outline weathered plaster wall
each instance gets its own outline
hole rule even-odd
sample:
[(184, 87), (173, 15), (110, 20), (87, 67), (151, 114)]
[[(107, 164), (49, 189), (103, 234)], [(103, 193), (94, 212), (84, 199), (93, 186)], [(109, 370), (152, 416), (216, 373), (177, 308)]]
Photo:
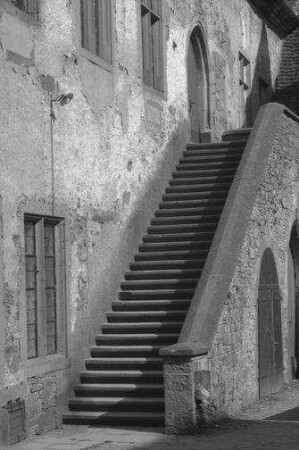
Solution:
[[(133, 0), (116, 0), (113, 7), (115, 24), (113, 65), (107, 69), (88, 60), (80, 49), (77, 2), (69, 0), (45, 0), (41, 2), (41, 19), (39, 23), (15, 9), (8, 0), (2, 0), (0, 7), (0, 97), (1, 101), (0, 142), (3, 239), (3, 318), (0, 319), (0, 331), (5, 337), (4, 349), (0, 349), (1, 374), (0, 387), (0, 406), (19, 397), (27, 399), (29, 433), (44, 431), (59, 422), (59, 409), (64, 405), (67, 391), (77, 379), (94, 338), (105, 318), (105, 313), (116, 296), (121, 277), (138, 244), (172, 170), (189, 136), (186, 65), (187, 45), (193, 27), (200, 22), (206, 35), (210, 67), (212, 134), (219, 138), (224, 129), (239, 126), (238, 103), (238, 50), (244, 52), (254, 67), (262, 28), (261, 20), (254, 15), (247, 2), (213, 1), (164, 2), (165, 38), (165, 94), (158, 95), (143, 85), (140, 28), (140, 3)], [(68, 354), (33, 363), (26, 362), (26, 324), (24, 270), (23, 213), (29, 210), (38, 214), (64, 215), (67, 223), (67, 306)], [(267, 30), (272, 81), (275, 77), (281, 43), (274, 33)], [(75, 94), (72, 102), (65, 106), (54, 103), (55, 120), (51, 126), (50, 113), (50, 97), (69, 92)]]
[(298, 123), (284, 115), (277, 134), (274, 146), (266, 167), (264, 175), (252, 213), (238, 264), (222, 314), (213, 346), (209, 355), (209, 361), (211, 377), (211, 393), (212, 401), (220, 414), (232, 414), (259, 397), (258, 372), (258, 319), (257, 315), (258, 301), (258, 286), (261, 260), (264, 250), (268, 247), (272, 249), (277, 268), (281, 297), (284, 377), (285, 383), (292, 379), (291, 358), (293, 350), (291, 346), (292, 324), (290, 324), (290, 310), (294, 306), (289, 304), (288, 265), (288, 251), (291, 230), (296, 219), (299, 200), (299, 194), (298, 175), (299, 171), (298, 158), (299, 132)]

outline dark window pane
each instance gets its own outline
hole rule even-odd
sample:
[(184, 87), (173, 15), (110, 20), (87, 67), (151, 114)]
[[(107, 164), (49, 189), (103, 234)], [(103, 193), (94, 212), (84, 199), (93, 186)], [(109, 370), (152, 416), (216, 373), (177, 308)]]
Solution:
[(18, 8), (22, 10), (28, 14), (36, 18), (38, 18), (39, 14), (39, 0), (12, 0), (12, 3)]
[(27, 352), (28, 358), (32, 358), (37, 356), (37, 326), (35, 325), (27, 325)]
[(111, 49), (112, 45), (111, 26), (111, 2), (108, 0), (81, 0), (81, 46), (111, 63)]
[(26, 222), (24, 226), (25, 230), (25, 254), (28, 255), (35, 255), (36, 252), (35, 247), (35, 227), (34, 223), (28, 222), (27, 224)]
[(36, 276), (37, 272), (36, 267), (36, 258), (34, 257), (27, 257), (25, 258), (26, 270), (26, 289), (36, 289)]

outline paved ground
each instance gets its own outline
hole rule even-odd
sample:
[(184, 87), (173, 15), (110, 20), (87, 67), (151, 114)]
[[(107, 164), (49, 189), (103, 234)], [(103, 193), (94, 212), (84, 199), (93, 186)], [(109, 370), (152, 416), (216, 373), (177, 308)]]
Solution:
[(201, 435), (193, 436), (167, 436), (163, 434), (163, 430), (154, 429), (144, 430), (146, 429), (110, 428), (105, 427), (99, 428), (80, 426), (66, 426), (42, 436), (37, 436), (10, 447), (11, 450), (299, 450), (299, 415), (285, 421), (264, 419), (282, 412), (299, 406), (299, 382), (295, 382), (279, 393), (268, 397), (254, 404), (235, 419), (221, 426), (213, 429)]

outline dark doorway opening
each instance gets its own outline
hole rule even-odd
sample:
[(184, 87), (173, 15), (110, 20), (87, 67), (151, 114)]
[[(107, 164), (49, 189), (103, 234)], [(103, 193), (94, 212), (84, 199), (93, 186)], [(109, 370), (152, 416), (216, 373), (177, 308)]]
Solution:
[(189, 110), (191, 125), (191, 142), (207, 142), (211, 140), (210, 133), (210, 119), (209, 96), (209, 74), (207, 53), (204, 38), (201, 28), (198, 25), (193, 31), (190, 38), (187, 59), (188, 83), (188, 94)]
[(291, 233), (289, 245), (288, 272), (289, 312), (289, 346), (292, 374), (293, 378), (299, 378), (299, 248), (298, 227), (298, 223), (296, 222), (293, 227)]
[(260, 397), (277, 392), (283, 383), (283, 365), (282, 342), (281, 311), (281, 299), (275, 262), (271, 249), (267, 248), (264, 252), (261, 265), (258, 295), (258, 339), (259, 361), (259, 393)]

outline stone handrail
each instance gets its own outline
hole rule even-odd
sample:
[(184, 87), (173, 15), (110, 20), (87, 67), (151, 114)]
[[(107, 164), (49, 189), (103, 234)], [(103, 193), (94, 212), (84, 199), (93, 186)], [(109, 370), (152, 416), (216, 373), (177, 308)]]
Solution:
[(230, 285), (233, 278), (253, 207), (265, 169), (267, 160), (272, 150), (283, 114), (290, 116), (298, 122), (299, 118), (281, 104), (275, 103), (269, 103), (260, 109), (247, 143), (218, 225), (206, 263), (184, 323), (178, 343), (161, 349), (160, 354), (164, 357), (190, 357), (207, 354), (211, 348), (225, 300), (228, 294)]

